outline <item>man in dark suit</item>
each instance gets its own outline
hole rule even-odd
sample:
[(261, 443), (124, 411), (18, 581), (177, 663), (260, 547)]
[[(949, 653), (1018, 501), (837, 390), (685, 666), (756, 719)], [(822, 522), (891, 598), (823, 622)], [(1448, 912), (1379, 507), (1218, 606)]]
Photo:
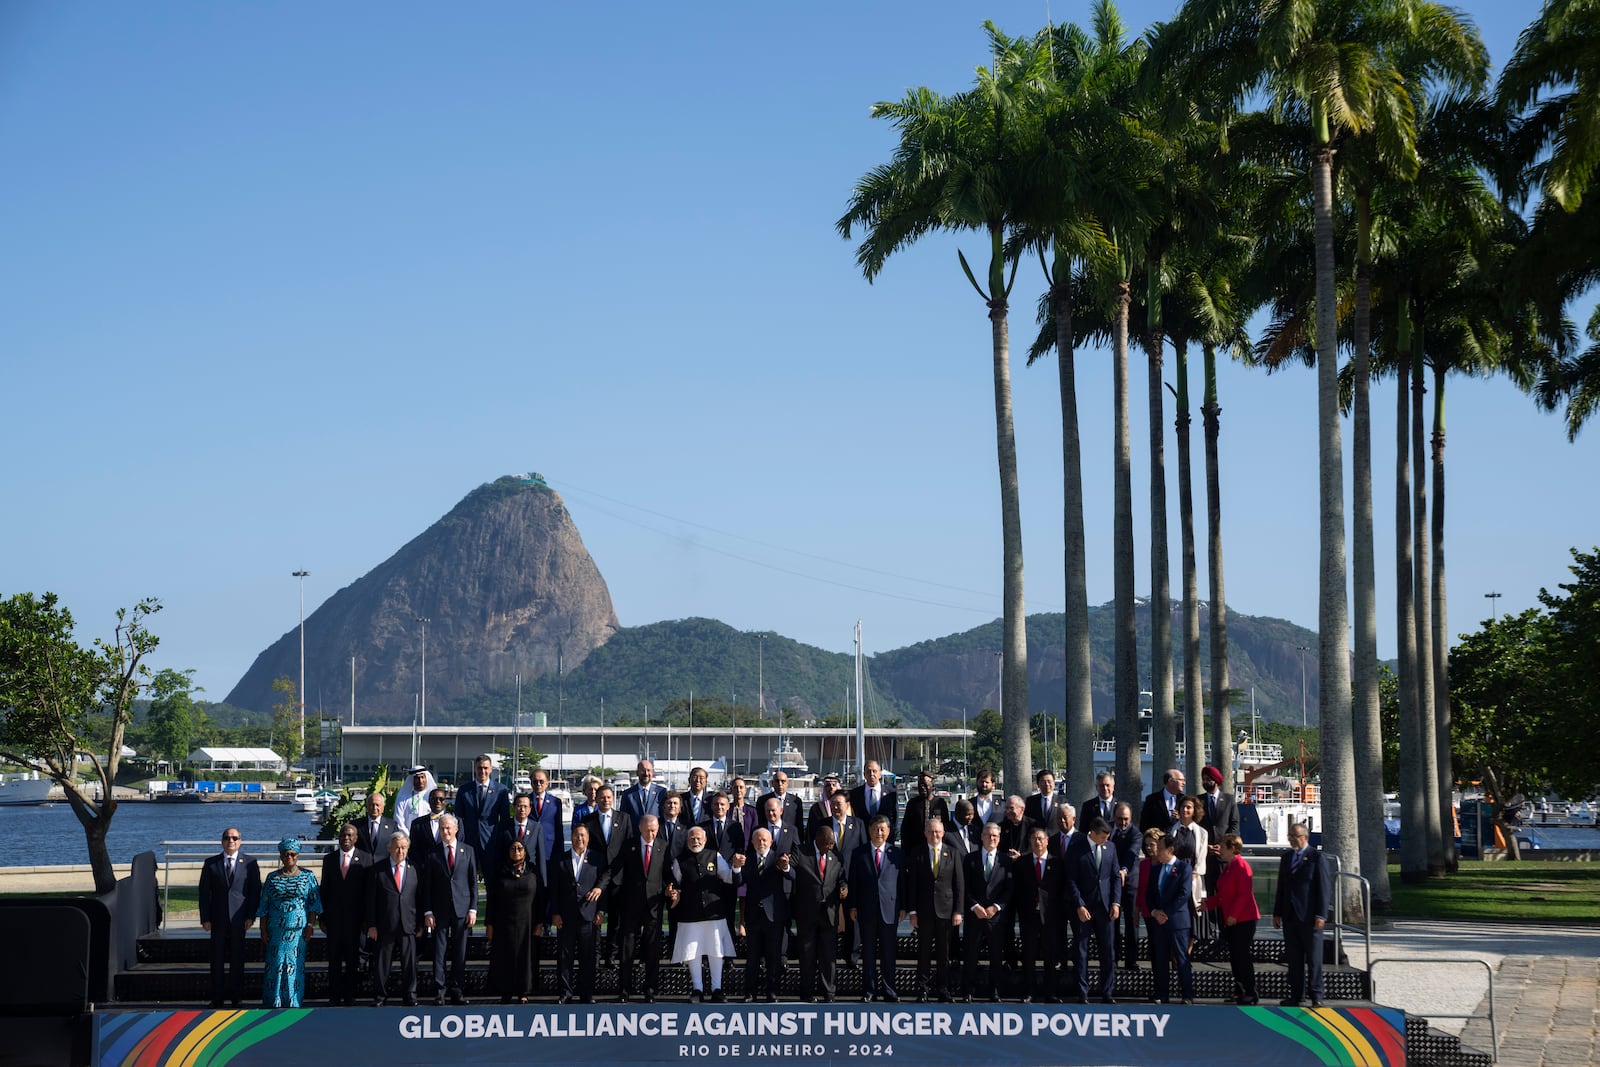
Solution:
[(1118, 964), (1122, 970), (1138, 970), (1138, 929), (1140, 916), (1137, 899), (1140, 862), (1143, 857), (1142, 846), (1142, 834), (1134, 824), (1131, 805), (1119, 801), (1114, 812), (1114, 823), (1110, 841), (1116, 851), (1122, 875), (1121, 912), (1116, 924), (1119, 931)]
[(1078, 824), (1085, 827), (1097, 816), (1110, 826), (1114, 825), (1117, 800), (1115, 793), (1116, 780), (1114, 772), (1102, 769), (1096, 773), (1095, 784), (1095, 794), (1083, 802), (1078, 813)]
[(895, 841), (899, 815), (897, 793), (883, 781), (881, 768), (877, 761), (868, 759), (863, 768), (863, 783), (853, 788), (849, 796), (852, 811), (855, 816), (868, 822), (880, 815), (888, 818), (890, 840)]
[(964, 858), (965, 916), (963, 938), (965, 950), (964, 985), (967, 1002), (971, 1002), (978, 989), (979, 963), (985, 961), (990, 1001), (999, 1001), (998, 977), (1003, 955), (1002, 937), (1010, 924), (1002, 922), (1002, 915), (1010, 909), (1011, 893), (1010, 860), (999, 850), (1000, 832), (998, 823), (985, 823), (982, 832), (979, 848)]
[(671, 858), (676, 859), (684, 850), (687, 837), (687, 829), (682, 822), (682, 800), (680, 794), (668, 793), (662, 801), (662, 811), (658, 823), (658, 837), (668, 850)]
[(708, 787), (708, 775), (704, 767), (695, 767), (690, 771), (687, 790), (680, 794), (681, 806), (679, 820), (684, 832), (703, 823), (711, 816), (710, 799), (713, 794)]
[(548, 793), (549, 783), (548, 772), (542, 769), (535, 769), (531, 775), (532, 789), (530, 818), (541, 827), (542, 862), (547, 866), (560, 839), (565, 817), (562, 800)]
[(816, 828), (832, 819), (831, 797), (842, 790), (838, 774), (829, 774), (823, 779), (819, 799), (810, 806), (803, 829), (802, 838), (807, 842), (813, 841)]
[(592, 1005), (596, 970), (596, 938), (602, 915), (602, 901), (605, 885), (609, 881), (601, 854), (590, 850), (590, 831), (587, 819), (572, 829), (570, 850), (558, 854), (549, 870), (551, 890), (551, 922), (558, 932), (559, 953), (558, 972), (560, 1003), (567, 1004), (577, 1000)]
[(1088, 938), (1092, 933), (1098, 944), (1099, 996), (1102, 1003), (1114, 1003), (1115, 977), (1115, 947), (1114, 924), (1120, 913), (1121, 872), (1115, 848), (1109, 843), (1111, 828), (1102, 818), (1095, 814), (1080, 837), (1084, 839), (1068, 861), (1066, 883), (1070, 900), (1078, 1001), (1086, 1004), (1089, 994), (1088, 971)]
[(1049, 826), (1049, 850), (1052, 856), (1065, 860), (1077, 838), (1081, 836), (1076, 829), (1076, 812), (1069, 804), (1057, 804), (1053, 810), (1054, 819)]
[(863, 1001), (870, 1001), (875, 994), (882, 1000), (892, 1002), (899, 1000), (894, 985), (898, 922), (906, 915), (903, 853), (890, 842), (890, 821), (886, 811), (868, 822), (868, 843), (858, 848), (850, 863), (848, 880), (850, 919), (857, 924), (862, 948), (863, 970)]
[(621, 881), (621, 860), (628, 845), (634, 836), (634, 824), (627, 814), (616, 809), (614, 791), (610, 785), (602, 785), (596, 792), (596, 810), (585, 816), (581, 824), (589, 829), (589, 850), (595, 854), (595, 861), (603, 867), (602, 902), (606, 920), (602, 949), (602, 962), (608, 966), (620, 948), (619, 944), (622, 916), (617, 889)]
[(520, 794), (511, 802), (510, 815), (500, 826), (490, 847), (493, 857), (493, 865), (497, 871), (504, 862), (510, 845), (514, 841), (520, 841), (527, 851), (529, 862), (543, 864), (544, 844), (544, 827), (532, 817), (532, 798), (526, 794)]
[(707, 845), (731, 865), (733, 854), (745, 852), (745, 836), (742, 822), (730, 812), (730, 799), (723, 793), (713, 793), (709, 801), (709, 817), (701, 825), (707, 836)]
[(1282, 1001), (1283, 1006), (1299, 1006), (1309, 992), (1312, 1007), (1320, 1007), (1323, 995), (1322, 956), (1323, 931), (1330, 911), (1332, 897), (1326, 870), (1320, 852), (1309, 847), (1309, 835), (1305, 824), (1295, 823), (1287, 831), (1290, 847), (1281, 858), (1272, 916), (1272, 926), (1283, 931), (1285, 963), (1288, 975), (1289, 997)]
[(978, 771), (975, 793), (969, 800), (973, 808), (976, 821), (980, 823), (999, 823), (1004, 817), (1004, 798), (995, 792), (995, 775), (991, 768), (983, 767)]
[(756, 828), (767, 830), (771, 838), (771, 847), (781, 854), (790, 854), (799, 842), (799, 832), (784, 818), (786, 811), (781, 797), (770, 795), (763, 802), (761, 806), (763, 818)]
[(757, 803), (757, 808), (765, 823), (770, 821), (770, 803), (774, 800), (778, 800), (781, 810), (781, 820), (790, 830), (790, 850), (800, 839), (804, 825), (802, 803), (798, 796), (788, 791), (789, 779), (784, 771), (776, 771), (771, 775), (772, 791), (762, 795)]
[(1184, 795), (1185, 779), (1183, 772), (1174, 767), (1163, 773), (1162, 788), (1151, 793), (1145, 799), (1141, 813), (1139, 825), (1141, 832), (1153, 829), (1169, 831), (1178, 818), (1175, 806), (1178, 799)]
[(443, 789), (436, 786), (427, 796), (429, 812), (412, 820), (408, 831), (412, 845), (408, 860), (420, 869), (425, 868), (429, 857), (440, 841), (441, 833), (441, 820), (445, 813), (446, 795)]
[(503, 822), (509, 817), (509, 795), (505, 787), (493, 781), (494, 761), (490, 755), (482, 754), (474, 760), (474, 781), (459, 788), (456, 793), (453, 810), (459, 821), (459, 839), (478, 854), (486, 878), (492, 878), (497, 871), (499, 857), (495, 848), (495, 839)]
[(319, 889), (323, 907), (317, 923), (327, 939), (329, 1004), (353, 1005), (359, 979), (361, 955), (361, 936), (364, 928), (367, 888), (366, 879), (371, 867), (368, 857), (357, 848), (358, 833), (355, 824), (347, 822), (340, 828), (339, 847), (323, 856)]
[(644, 814), (661, 815), (661, 803), (667, 793), (666, 789), (654, 781), (653, 760), (642, 759), (637, 763), (635, 782), (616, 799), (616, 807), (629, 818), (631, 836)]
[(949, 977), (950, 947), (953, 934), (962, 925), (965, 890), (961, 857), (944, 841), (945, 829), (942, 819), (932, 818), (924, 824), (925, 849), (907, 862), (911, 907), (909, 914), (913, 929), (917, 931), (919, 954), (918, 978), (923, 1002), (933, 999), (948, 1003), (951, 998)]
[(835, 849), (847, 865), (857, 849), (867, 841), (866, 821), (850, 813), (848, 795), (843, 791), (837, 791), (829, 800), (830, 812), (828, 820), (824, 824), (834, 833)]
[(925, 831), (926, 827), (936, 822), (943, 826), (950, 822), (950, 814), (945, 800), (933, 796), (933, 775), (925, 770), (918, 773), (916, 780), (916, 794), (906, 804), (901, 823), (901, 841), (909, 859), (913, 860), (925, 853), (928, 846)]
[(1060, 801), (1055, 792), (1055, 777), (1052, 771), (1042, 769), (1036, 774), (1035, 779), (1038, 790), (1025, 800), (1025, 815), (1039, 825), (1053, 828), (1056, 824), (1055, 809)]
[(963, 857), (981, 846), (981, 837), (982, 827), (986, 824), (976, 819), (969, 800), (963, 798), (957, 800), (951, 812), (946, 839)]
[(1039, 824), (1028, 818), (1025, 812), (1025, 801), (1020, 796), (1014, 795), (1007, 798), (1003, 806), (1003, 817), (997, 824), (1000, 828), (1000, 850), (1013, 861), (1031, 850), (1032, 830), (1041, 828)]
[(241, 852), (241, 836), (238, 829), (229, 827), (221, 837), (222, 852), (207, 859), (202, 866), (198, 888), (201, 925), (210, 935), (211, 1007), (220, 1008), (225, 998), (235, 1007), (241, 1006), (244, 963), (244, 941), (246, 932), (255, 922), (260, 901), (261, 877), (257, 860)]
[(742, 862), (735, 858), (734, 881), (747, 887), (742, 910), (743, 919), (739, 931), (746, 939), (745, 989), (747, 1002), (763, 998), (768, 1004), (776, 1001), (785, 955), (794, 873), (790, 853), (777, 851), (773, 844), (771, 832), (763, 825), (754, 832), (751, 850)]
[(1194, 983), (1189, 958), (1189, 945), (1192, 928), (1190, 901), (1193, 872), (1189, 863), (1176, 857), (1172, 837), (1164, 833), (1157, 841), (1156, 854), (1149, 873), (1153, 884), (1145, 888), (1146, 903), (1151, 912), (1148, 934), (1156, 1003), (1169, 1003), (1171, 966), (1177, 967), (1183, 1004), (1194, 1003)]
[(831, 1002), (835, 999), (838, 938), (844, 927), (843, 901), (847, 896), (844, 861), (835, 848), (834, 832), (825, 820), (812, 831), (812, 844), (796, 850), (790, 857), (795, 874), (791, 905), (797, 932), (801, 1000), (810, 1002), (814, 999), (815, 985), (820, 976), (822, 1002)]
[(422, 877), (415, 867), (407, 862), (410, 838), (402, 831), (395, 831), (390, 838), (387, 859), (373, 868), (368, 877), (367, 935), (375, 950), (375, 1005), (382, 1006), (386, 1000), (389, 975), (393, 959), (398, 954), (401, 970), (401, 983), (405, 1006), (416, 1006), (416, 941), (424, 927)]
[[(645, 815), (640, 820), (638, 836), (623, 854), (618, 893), (622, 918), (620, 1001), (625, 1003), (635, 994), (633, 961), (643, 955), (644, 981), (641, 996), (646, 1003), (652, 1003), (658, 986), (659, 963), (662, 952), (661, 928), (674, 852), (658, 833), (670, 820), (668, 816)], [(679, 837), (688, 836), (679, 828)]]
[(365, 804), (366, 816), (356, 823), (358, 831), (358, 846), (367, 856), (370, 865), (378, 865), (387, 858), (388, 842), (394, 833), (400, 829), (392, 818), (385, 815), (386, 797), (380, 792), (374, 792), (366, 797)]
[(464, 1004), (464, 977), (467, 942), (477, 917), (479, 871), (475, 854), (471, 847), (458, 843), (458, 821), (455, 816), (446, 814), (439, 820), (441, 837), (424, 867), (425, 922), (435, 939), (434, 958), (435, 1004), (443, 1005), (447, 994), (452, 1004)]
[[(1012, 862), (1012, 902), (1020, 923), (1022, 952), (1023, 1002), (1027, 1003), (1036, 998), (1047, 1004), (1060, 1001), (1057, 989), (1062, 939), (1054, 935), (1054, 930), (1066, 925), (1063, 903), (1065, 892), (1062, 861), (1050, 854), (1045, 830), (1035, 828), (1029, 839), (1030, 850)], [(1043, 962), (1042, 976), (1037, 970), (1041, 955)]]

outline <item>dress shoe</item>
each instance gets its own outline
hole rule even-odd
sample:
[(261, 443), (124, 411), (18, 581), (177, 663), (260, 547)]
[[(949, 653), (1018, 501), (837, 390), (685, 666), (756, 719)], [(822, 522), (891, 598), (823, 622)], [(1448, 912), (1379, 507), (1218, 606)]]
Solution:
[(831, 1003), (835, 1002), (835, 995), (831, 994), (823, 994), (820, 998), (821, 1003)]
[(861, 995), (860, 1001), (863, 1003), (871, 1003), (874, 999), (871, 993)]
[(698, 990), (691, 990), (689, 997), (689, 1003), (700, 1003), (704, 1001), (704, 995), (702, 991)]
[(762, 999), (763, 1003), (772, 1004), (777, 1002), (777, 997), (771, 993), (767, 993)]
[(1108, 995), (1100, 998), (1100, 1003), (1108, 1005), (1116, 1004), (1116, 999), (1112, 996)]
[(748, 1003), (753, 1003), (757, 1001), (757, 997), (756, 994), (750, 993), (743, 996), (743, 1002)]
[(417, 1006), (418, 1001), (415, 995), (406, 995), (403, 1000), (404, 1006), (411, 1007)]
[(220, 999), (215, 999), (210, 1002), (210, 1007), (213, 1009), (221, 1009), (225, 1003)]
[(899, 1002), (900, 998), (896, 992), (892, 990), (882, 993), (882, 1000), (886, 1002), (895, 1003)]
[(453, 990), (448, 995), (449, 1003), (456, 1005), (465, 1005), (467, 1001), (462, 990)]
[(579, 1003), (587, 1005), (591, 1005), (595, 1003), (595, 998), (591, 995), (585, 995), (579, 998)]
[(1019, 998), (1019, 1003), (1024, 1004), (1030, 1004), (1032, 1001), (1032, 996), (1026, 994)]
[(567, 1005), (573, 1002), (574, 998), (571, 994), (563, 994), (558, 999), (558, 1004), (563, 1005)]
[(655, 997), (652, 992), (646, 992), (641, 998), (644, 1003), (655, 1003)]
[(517, 999), (517, 1003), (520, 1005), (525, 1005), (529, 1003), (530, 999), (528, 996), (519, 996)]
[(445, 994), (439, 991), (434, 998), (434, 1004), (437, 1006), (443, 1006), (445, 1003)]
[(625, 991), (618, 994), (618, 1003), (628, 1003), (630, 1000), (630, 994)]
[(926, 992), (918, 996), (918, 1003), (927, 1003), (932, 999)]
[(1311, 1008), (1316, 1009), (1323, 1007), (1323, 1003), (1321, 999), (1313, 996), (1310, 1001)]
[(952, 998), (949, 993), (940, 993), (937, 998), (938, 1002), (943, 1003), (952, 1003)]
[(1195, 1005), (1195, 999), (1190, 997), (1186, 997), (1182, 999), (1181, 1003), (1185, 1005)]
[(385, 997), (379, 996), (374, 998), (373, 1006), (380, 1008), (385, 1005)]
[(1082, 1005), (1087, 1005), (1089, 1002), (1089, 998), (1085, 995), (1080, 994), (1073, 998), (1074, 1003)]
[(814, 1003), (816, 1000), (815, 996), (807, 994), (800, 997), (799, 1000), (804, 1003)]
[(1253, 1006), (1259, 1004), (1259, 997), (1254, 995), (1246, 997), (1240, 998), (1239, 1003), (1242, 1006)]
[(727, 998), (723, 990), (719, 989), (714, 989), (711, 995), (711, 1002), (716, 1003), (725, 1003)]
[(1299, 999), (1291, 998), (1286, 998), (1280, 1001), (1280, 1006), (1287, 1007), (1299, 1007), (1302, 1003)]
[(966, 994), (962, 999), (962, 1003), (969, 1004), (974, 1003), (974, 997), (970, 994)]
[(1001, 997), (997, 990), (992, 992), (989, 997), (989, 1001), (992, 1003), (1001, 1003)]

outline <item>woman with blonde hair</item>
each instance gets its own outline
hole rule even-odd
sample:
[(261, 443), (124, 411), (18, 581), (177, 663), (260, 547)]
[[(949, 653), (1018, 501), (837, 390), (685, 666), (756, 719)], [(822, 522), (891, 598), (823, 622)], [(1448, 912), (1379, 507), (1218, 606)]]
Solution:
[(1216, 895), (1206, 898), (1203, 907), (1217, 911), (1221, 918), (1221, 936), (1228, 948), (1232, 973), (1235, 981), (1235, 1004), (1253, 1005), (1258, 1003), (1252, 954), (1252, 946), (1261, 912), (1254, 896), (1252, 869), (1242, 854), (1243, 842), (1238, 834), (1225, 834), (1219, 842), (1223, 866), (1218, 879)]

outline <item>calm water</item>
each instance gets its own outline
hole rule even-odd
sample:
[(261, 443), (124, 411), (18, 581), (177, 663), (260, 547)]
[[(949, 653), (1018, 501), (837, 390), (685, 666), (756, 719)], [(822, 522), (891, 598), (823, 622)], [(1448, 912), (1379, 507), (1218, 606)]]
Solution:
[[(277, 841), (292, 834), (309, 840), (319, 825), (309, 813), (296, 811), (291, 805), (236, 802), (201, 804), (161, 804), (150, 802), (123, 802), (115, 812), (108, 835), (108, 849), (114, 862), (125, 862), (141, 851), (155, 851), (158, 864), (164, 856), (163, 841), (205, 841), (208, 846), (185, 849), (190, 852), (217, 851), (223, 829), (237, 826), (245, 839), (245, 849), (259, 858), (274, 859)], [(88, 856), (83, 829), (67, 803), (42, 806), (0, 807), (0, 832), (4, 833), (8, 844), (4, 864), (8, 866), (34, 866), (88, 863)]]

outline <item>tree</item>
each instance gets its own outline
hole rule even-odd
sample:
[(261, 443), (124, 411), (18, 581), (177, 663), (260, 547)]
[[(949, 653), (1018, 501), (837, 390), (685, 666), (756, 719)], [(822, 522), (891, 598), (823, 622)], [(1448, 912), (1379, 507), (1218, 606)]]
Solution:
[(187, 760), (203, 714), (193, 699), (192, 693), (202, 691), (192, 684), (193, 671), (181, 671), (169, 668), (156, 673), (151, 685), (152, 700), (146, 713), (147, 741), (156, 754), (165, 758), (175, 766)]
[(295, 682), (288, 677), (280, 676), (271, 683), (272, 692), (283, 694), (281, 698), (274, 706), (271, 739), (274, 750), (284, 757), (287, 768), (295, 766), (301, 755), (298, 712), (300, 706)]
[[(61, 787), (84, 832), (97, 893), (113, 891), (117, 880), (104, 839), (118, 805), (113, 790), (134, 698), (150, 684), (150, 672), (143, 662), (159, 641), (146, 627), (146, 620), (161, 608), (156, 599), (141, 600), (130, 609), (119, 609), (112, 639), (96, 638), (91, 647), (81, 647), (73, 637), (73, 617), (54, 594), (21, 593), (0, 604), (0, 757), (44, 772)], [(78, 781), (79, 759), (88, 761), (93, 786)]]
[(1502, 73), (1498, 92), (1503, 106), (1523, 114), (1520, 133), (1523, 160), (1530, 165), (1549, 152), (1536, 171), (1544, 195), (1569, 213), (1579, 208), (1600, 163), (1600, 140), (1594, 133), (1600, 126), (1600, 5), (1593, 0), (1548, 0), (1538, 18), (1521, 34), (1516, 51)]
[(1016, 266), (1007, 279), (1005, 246), (1026, 201), (1027, 163), (1038, 143), (1037, 100), (1048, 84), (1051, 66), (1048, 43), (1008, 37), (986, 22), (993, 65), (978, 69), (975, 88), (948, 98), (921, 87), (900, 100), (875, 104), (871, 115), (891, 121), (901, 137), (891, 160), (860, 178), (836, 229), (848, 240), (859, 227), (864, 233), (855, 258), (870, 283), (891, 254), (938, 230), (978, 231), (989, 239), (989, 260), (985, 285), (978, 282), (963, 253), (957, 253), (964, 273), (987, 307), (990, 323), (1003, 553), (1003, 708), (1007, 779), (1032, 778), (1028, 733), (1027, 664), (1020, 501), (1009, 364), (1008, 301)]

